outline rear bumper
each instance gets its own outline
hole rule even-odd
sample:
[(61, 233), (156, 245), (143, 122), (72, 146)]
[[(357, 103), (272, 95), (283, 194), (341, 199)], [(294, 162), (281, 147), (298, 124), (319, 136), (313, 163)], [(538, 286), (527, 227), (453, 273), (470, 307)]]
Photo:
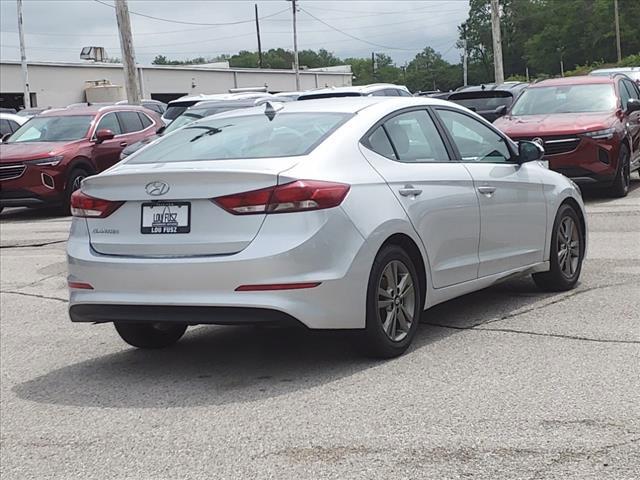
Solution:
[(261, 324), (266, 325), (302, 325), (299, 321), (286, 313), (268, 309), (232, 307), (188, 306), (121, 305), (99, 304), (79, 304), (70, 307), (69, 314), (72, 322), (89, 322), (93, 323), (116, 322), (165, 322), (180, 323), (192, 325), (201, 324), (234, 325)]
[[(100, 254), (91, 249), (86, 220), (74, 218), (67, 247), (69, 281), (90, 283), (94, 290), (72, 289), (70, 293), (70, 316), (73, 321), (106, 322), (117, 320), (132, 320), (179, 321), (187, 323), (260, 323), (262, 316), (292, 318), (312, 329), (342, 329), (364, 328), (366, 292), (369, 274), (375, 253), (364, 240), (341, 208), (304, 213), (319, 216), (322, 221), (292, 221), (291, 214), (268, 216), (255, 239), (245, 250), (233, 255), (160, 258), (128, 257)], [(241, 285), (302, 283), (321, 282), (317, 287), (295, 290), (251, 291), (235, 291)]]

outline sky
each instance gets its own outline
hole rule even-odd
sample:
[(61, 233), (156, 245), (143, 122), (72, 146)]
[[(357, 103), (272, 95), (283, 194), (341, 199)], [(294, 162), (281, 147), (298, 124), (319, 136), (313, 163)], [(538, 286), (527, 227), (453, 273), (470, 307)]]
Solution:
[[(436, 0), (406, 1), (396, 0), (352, 1), (298, 0), (298, 50), (324, 48), (340, 57), (370, 57), (372, 52), (389, 54), (399, 66), (409, 61), (426, 46), (430, 46), (452, 62), (459, 62), (460, 53), (455, 46), (458, 35), (457, 26), (467, 18), (469, 0)], [(231, 1), (205, 0), (128, 0), (136, 58), (138, 64), (148, 64), (159, 54), (175, 59), (206, 57), (235, 53), (240, 50), (257, 50), (254, 16), (254, 4), (258, 3), (263, 50), (278, 48), (293, 49), (291, 3), (285, 0)], [(31, 61), (59, 61), (80, 62), (79, 54), (83, 46), (104, 46), (109, 57), (121, 57), (113, 0), (23, 0), (23, 14), (27, 59)], [(16, 0), (0, 0), (0, 60), (19, 60), (19, 39), (17, 31)]]

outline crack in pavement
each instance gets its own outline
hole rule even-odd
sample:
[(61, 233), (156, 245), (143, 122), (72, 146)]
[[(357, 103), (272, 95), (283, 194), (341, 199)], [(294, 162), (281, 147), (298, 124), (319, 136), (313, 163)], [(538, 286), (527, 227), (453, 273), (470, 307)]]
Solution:
[(31, 297), (45, 299), (60, 301), (64, 303), (68, 303), (68, 300), (64, 298), (41, 295), (23, 292), (16, 291), (0, 290), (0, 293), (8, 294), (12, 294)]
[(589, 337), (585, 337), (573, 335), (568, 335), (548, 333), (544, 333), (531, 331), (500, 328), (478, 328), (478, 326), (457, 326), (427, 322), (420, 322), (423, 324), (443, 328), (458, 330), (469, 330), (482, 331), (497, 332), (521, 334), (536, 336), (541, 336), (573, 340), (594, 342), (599, 343), (634, 344), (640, 345), (640, 340), (624, 340), (604, 339), (600, 339)]
[(0, 244), (0, 249), (4, 249), (27, 248), (34, 248), (46, 246), (61, 243), (65, 243), (68, 241), (66, 240), (58, 240), (60, 241), (55, 241), (39, 243), (35, 244), (13, 245), (9, 245), (1, 246)]
[(609, 288), (619, 286), (631, 285), (636, 283), (631, 281), (629, 282), (624, 282), (590, 287), (580, 290), (576, 290), (568, 294), (550, 301), (541, 305), (529, 307), (522, 310), (518, 310), (514, 312), (495, 318), (484, 321), (477, 322), (466, 328), (474, 328), (518, 317), (519, 316), (540, 309), (546, 308), (563, 302), (578, 295), (605, 288)]

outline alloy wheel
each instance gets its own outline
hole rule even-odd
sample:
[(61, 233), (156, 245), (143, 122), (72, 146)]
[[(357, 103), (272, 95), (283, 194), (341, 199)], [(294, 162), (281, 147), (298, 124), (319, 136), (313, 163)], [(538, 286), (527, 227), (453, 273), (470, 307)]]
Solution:
[(563, 218), (558, 227), (557, 238), (557, 244), (558, 264), (560, 269), (565, 277), (570, 278), (574, 276), (578, 268), (580, 259), (580, 238), (577, 226), (573, 218), (568, 216)]
[(74, 192), (80, 188), (82, 180), (87, 177), (83, 176), (85, 175), (79, 175), (74, 178), (71, 188), (71, 191)]
[(393, 260), (387, 264), (382, 273), (378, 283), (377, 305), (376, 310), (383, 329), (390, 340), (398, 342), (406, 337), (414, 321), (415, 311), (415, 289), (413, 279), (406, 265), (398, 260)]

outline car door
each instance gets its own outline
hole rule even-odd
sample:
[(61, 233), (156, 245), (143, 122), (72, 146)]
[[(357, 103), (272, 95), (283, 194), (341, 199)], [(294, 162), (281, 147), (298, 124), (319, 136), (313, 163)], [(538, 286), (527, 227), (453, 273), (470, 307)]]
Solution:
[(97, 131), (106, 129), (112, 131), (115, 136), (113, 139), (104, 141), (101, 143), (95, 143), (92, 150), (92, 158), (99, 172), (100, 172), (110, 167), (119, 161), (121, 151), (126, 145), (126, 141), (123, 139), (121, 126), (115, 112), (109, 112), (102, 116), (99, 120), (93, 135), (94, 142)]
[[(636, 111), (626, 115), (626, 126), (628, 130), (631, 147), (631, 162), (634, 167), (640, 162), (640, 111)], [(623, 100), (622, 108), (626, 113), (626, 102), (632, 98), (640, 101), (640, 91), (636, 85), (630, 80), (622, 79), (619, 86), (620, 95)], [(626, 96), (622, 94), (626, 90)]]
[(476, 279), (478, 267), (478, 244), (480, 231), (479, 208), (472, 177), (462, 164), (450, 160), (450, 154), (431, 116), (425, 108), (402, 111), (386, 118), (372, 129), (361, 142), (361, 150), (369, 162), (385, 180), (404, 209), (420, 237), (427, 252), (434, 289)]
[(547, 213), (540, 167), (533, 162), (520, 165), (514, 159), (515, 155), (509, 146), (509, 141), (495, 129), (470, 114), (446, 107), (437, 107), (436, 111), (456, 150), (457, 157), (468, 170), (473, 179), (480, 207), (481, 232), (479, 246), (479, 277), (505, 272), (543, 261), (547, 222)]

